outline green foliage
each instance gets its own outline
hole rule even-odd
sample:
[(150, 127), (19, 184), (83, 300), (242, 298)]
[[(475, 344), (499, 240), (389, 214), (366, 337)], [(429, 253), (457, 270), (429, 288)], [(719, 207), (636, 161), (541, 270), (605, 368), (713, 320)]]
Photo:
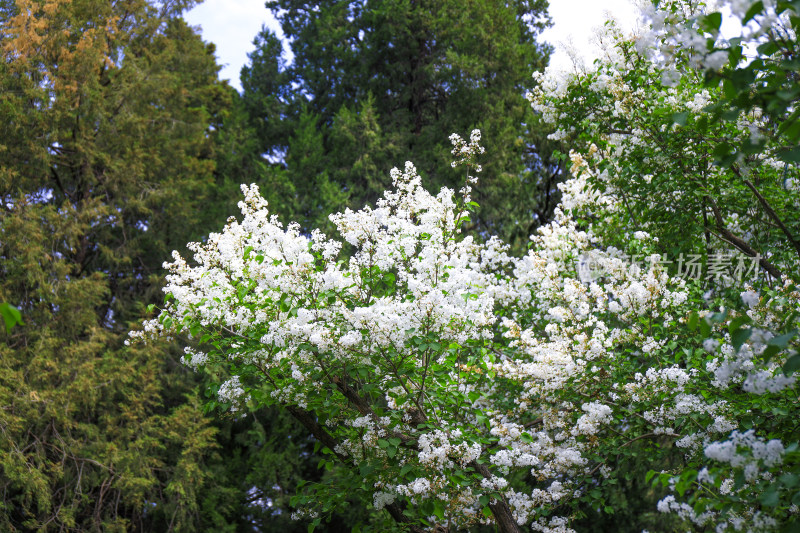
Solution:
[(195, 380), (177, 365), (175, 348), (167, 342), (143, 349), (124, 346), (131, 321), (142, 319), (145, 305), (159, 297), (158, 271), (165, 255), (203, 231), (202, 205), (210, 198), (215, 158), (213, 125), (230, 102), (230, 89), (218, 83), (213, 46), (204, 44), (179, 16), (190, 1), (157, 5), (145, 1), (81, 2), (21, 0), (3, 4), (0, 21), (0, 200), (0, 299), (4, 316), (17, 323), (0, 342), (0, 528), (4, 531), (98, 530), (111, 531), (195, 531), (205, 523), (216, 523), (222, 531), (232, 517), (213, 518), (204, 502), (211, 498), (213, 466), (221, 461), (214, 426), (199, 411)]
[(781, 146), (781, 137), (764, 137), (764, 151), (741, 154), (723, 166), (718, 159), (734, 146), (749, 141), (752, 130), (765, 127), (766, 121), (755, 111), (736, 122), (719, 121), (715, 113), (725, 103), (723, 90), (705, 86), (702, 73), (687, 69), (674, 87), (662, 84), (662, 72), (637, 52), (632, 41), (617, 41), (615, 53), (618, 61), (597, 65), (597, 70), (569, 80), (562, 95), (539, 93), (537, 102), (559, 117), (559, 127), (575, 149), (588, 158), (573, 160), (572, 172), (586, 172), (587, 179), (599, 194), (611, 189), (625, 209), (611, 214), (598, 207), (587, 221), (603, 233), (607, 243), (621, 247), (619, 226), (650, 232), (659, 239), (658, 252), (665, 254), (674, 273), (693, 256), (705, 273), (713, 261), (727, 257), (727, 274), (739, 268), (740, 277), (754, 283), (761, 268), (774, 278), (794, 274), (793, 266), (800, 257), (800, 246), (793, 236), (800, 234), (800, 219), (791, 215), (797, 207), (797, 171), (769, 155)]
[(463, 186), (463, 175), (448, 168), (451, 147), (446, 139), (451, 132), (481, 128), (489, 142), (485, 177), (474, 193), (477, 203), (487, 206), (475, 217), (480, 231), (499, 234), (523, 250), (533, 229), (550, 219), (557, 199), (555, 185), (561, 178), (563, 168), (551, 155), (554, 145), (520, 96), (533, 86), (530, 75), (544, 66), (550, 49), (534, 40), (547, 23), (545, 0), (505, 2), (383, 2), (378, 4), (343, 1), (318, 4), (287, 0), (267, 3), (279, 19), (295, 55), (291, 66), (283, 63), (279, 40), (265, 28), (256, 38), (250, 65), (242, 69), (243, 99), (258, 138), (259, 154), (269, 154), (295, 188), (294, 196), (277, 198), (262, 186), (275, 212), (288, 220), (298, 220), (304, 228), (330, 229), (326, 213), (374, 202), (391, 185), (387, 172), (402, 158), (415, 161), (431, 190), (446, 186), (457, 190)]
[(12, 327), (18, 324), (23, 324), (21, 314), (17, 308), (3, 301), (0, 305), (0, 315), (3, 319), (7, 333), (9, 333)]

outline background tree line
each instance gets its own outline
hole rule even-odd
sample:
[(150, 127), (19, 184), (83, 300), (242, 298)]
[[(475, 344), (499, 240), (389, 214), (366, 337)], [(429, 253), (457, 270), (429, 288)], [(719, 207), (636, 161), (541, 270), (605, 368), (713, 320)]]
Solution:
[[(553, 222), (543, 227), (522, 259), (501, 253), (494, 240), (475, 245), (487, 226), (478, 218), (466, 237), (459, 233), (460, 208), (445, 188), (436, 199), (423, 190), (412, 162), (392, 173), (399, 194), (387, 192), (379, 210), (348, 212), (330, 217), (355, 253), (339, 258), (337, 245), (296, 225), (285, 232), (269, 215), (256, 187), (243, 187), (242, 224), (232, 222), (200, 248), (193, 267), (177, 256), (169, 266), (168, 297), (158, 319), (146, 323), (145, 330), (167, 335), (189, 331), (191, 362), (220, 386), (207, 406), (253, 411), (263, 405), (281, 405), (318, 439), (327, 476), (307, 479), (290, 505), (318, 526), (389, 529), (374, 512), (366, 525), (355, 504), (373, 493), (375, 509), (386, 508), (393, 520), (410, 531), (461, 531), (492, 523), (502, 531), (515, 532), (525, 523), (540, 531), (676, 530), (793, 530), (800, 501), (796, 412), (798, 355), (797, 228), (797, 128), (795, 66), (797, 5), (755, 3), (737, 16), (761, 28), (732, 41), (717, 40), (721, 14), (702, 12), (694, 1), (675, 0), (659, 5), (649, 32), (626, 38), (607, 25), (614, 44), (592, 68), (561, 79), (546, 75), (530, 96), (531, 105), (569, 141), (572, 178), (558, 186), (564, 192)], [(456, 164), (473, 165), (483, 150), (477, 129), (467, 142), (454, 134)], [(758, 43), (759, 60), (741, 62), (744, 41)]]
[[(337, 478), (337, 471), (318, 471), (319, 454), (312, 439), (290, 418), (270, 409), (227, 419), (198, 412), (205, 396), (217, 393), (181, 366), (179, 349), (168, 341), (147, 348), (126, 346), (127, 331), (145, 315), (148, 304), (161, 302), (162, 263), (172, 251), (216, 228), (235, 211), (239, 183), (258, 183), (267, 194), (273, 211), (308, 228), (324, 226), (329, 212), (373, 202), (389, 184), (388, 169), (407, 159), (416, 161), (430, 188), (463, 186), (461, 174), (447, 171), (450, 132), (482, 128), (491, 155), (475, 197), (485, 207), (476, 223), (481, 234), (498, 234), (522, 250), (530, 233), (551, 216), (561, 167), (523, 95), (532, 85), (531, 73), (544, 67), (550, 49), (535, 39), (547, 22), (545, 0), (505, 2), (269, 2), (291, 43), (295, 60), (286, 65), (278, 39), (264, 29), (255, 39), (249, 65), (242, 70), (242, 95), (219, 80), (213, 45), (205, 43), (180, 17), (195, 1), (4, 0), (0, 4), (0, 301), (18, 308), (24, 321), (1, 335), (0, 358), (0, 529), (11, 531), (305, 530), (305, 524), (290, 522), (293, 496), (301, 479)], [(381, 528), (384, 517), (367, 513), (368, 501), (351, 492), (352, 511), (327, 524), (332, 532), (362, 524)]]

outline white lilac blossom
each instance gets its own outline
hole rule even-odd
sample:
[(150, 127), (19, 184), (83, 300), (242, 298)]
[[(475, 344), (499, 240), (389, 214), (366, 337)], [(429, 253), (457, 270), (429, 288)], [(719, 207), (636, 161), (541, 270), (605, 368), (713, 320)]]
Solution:
[[(566, 510), (584, 495), (586, 477), (614, 475), (610, 465), (622, 447), (645, 438), (670, 439), (688, 453), (721, 456), (712, 445), (739, 429), (725, 401), (703, 396), (698, 390), (714, 378), (721, 388), (758, 375), (723, 347), (715, 368), (682, 368), (670, 363), (640, 370), (640, 362), (677, 351), (659, 325), (689, 314), (686, 281), (671, 277), (655, 259), (632, 269), (616, 248), (604, 248), (597, 234), (577, 221), (577, 214), (621, 208), (611, 189), (600, 192), (589, 183), (590, 175), (602, 179), (596, 146), (586, 156), (572, 152), (571, 178), (559, 186), (563, 197), (552, 222), (538, 229), (525, 256), (513, 258), (499, 238), (478, 239), (461, 233), (480, 148), (480, 133), (473, 132), (468, 142), (452, 136), (456, 166), (467, 165), (467, 182), (460, 196), (445, 187), (435, 196), (426, 191), (413, 163), (391, 171), (393, 187), (372, 207), (330, 215), (339, 238), (316, 231), (305, 235), (296, 224), (280, 225), (255, 186), (243, 186), (242, 221), (233, 220), (202, 244), (192, 244), (193, 262), (174, 254), (164, 291), (170, 296), (158, 320), (147, 323), (141, 336), (198, 328), (214, 338), (216, 346), (187, 349), (184, 362), (193, 368), (208, 366), (234, 374), (219, 387), (219, 400), (241, 410), (251, 389), (263, 400), (314, 413), (334, 443), (332, 452), (370, 488), (376, 510), (399, 501), (415, 506), (433, 500), (455, 528), (495, 522), (483, 509), (486, 501), (502, 501), (513, 520), (539, 531), (569, 531), (569, 516), (542, 516), (541, 508), (557, 505)], [(659, 506), (705, 524), (711, 515), (692, 515), (680, 503), (666, 498)], [(576, 258), (586, 255), (602, 274), (585, 281), (578, 272)], [(628, 231), (643, 247), (655, 242), (646, 231)], [(682, 424), (690, 415), (706, 422), (706, 430)], [(518, 484), (522, 472), (539, 481), (535, 487)], [(462, 473), (479, 471), (479, 464), (490, 473), (476, 480)], [(776, 447), (767, 443), (762, 462), (771, 461)], [(724, 377), (719, 371), (725, 364), (732, 367)], [(344, 242), (353, 252), (343, 256)]]
[[(790, 19), (791, 9), (780, 8), (775, 0), (758, 1), (759, 7), (745, 23), (746, 15), (758, 0), (723, 0), (707, 3), (688, 0), (665, 0), (657, 7), (650, 2), (642, 2), (640, 13), (642, 19), (649, 28), (637, 37), (637, 49), (670, 73), (680, 76), (674, 69), (678, 56), (682, 56), (684, 67), (715, 70), (719, 70), (730, 61), (729, 51), (732, 41), (752, 49), (764, 43), (768, 33), (778, 27), (788, 34), (792, 34)], [(721, 14), (727, 12), (741, 22), (738, 33), (732, 33), (732, 24), (723, 39), (718, 30), (703, 26), (704, 15), (716, 12)]]
[(752, 483), (765, 474), (768, 475), (768, 470), (772, 467), (780, 466), (783, 461), (785, 450), (783, 443), (778, 439), (773, 439), (766, 441), (756, 436), (753, 430), (742, 433), (733, 430), (728, 440), (712, 442), (705, 446), (704, 451), (706, 457), (715, 461), (729, 464), (734, 468), (739, 469), (743, 472), (745, 481)]
[(706, 339), (703, 343), (703, 349), (708, 352), (710, 353), (714, 353), (716, 351), (720, 344), (718, 340), (712, 339)]
[(741, 293), (741, 297), (743, 302), (750, 308), (755, 307), (759, 303), (760, 299), (759, 294), (752, 290), (748, 290)]
[(220, 385), (218, 396), (220, 402), (231, 404), (231, 411), (237, 411), (241, 403), (245, 402), (248, 398), (239, 380), (239, 376), (234, 376)]

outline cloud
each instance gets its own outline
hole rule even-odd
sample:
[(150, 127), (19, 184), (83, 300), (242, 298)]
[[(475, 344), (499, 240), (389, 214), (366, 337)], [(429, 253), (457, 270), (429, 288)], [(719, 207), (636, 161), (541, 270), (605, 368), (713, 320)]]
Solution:
[[(200, 27), (203, 40), (216, 44), (216, 54), (218, 62), (222, 67), (219, 78), (230, 80), (231, 85), (241, 90), (239, 76), (241, 68), (247, 61), (247, 54), (253, 50), (253, 40), (264, 24), (282, 38), (283, 35), (278, 22), (270, 11), (264, 6), (264, 0), (206, 0), (183, 16), (190, 25)], [(286, 45), (285, 53), (289, 51)]]

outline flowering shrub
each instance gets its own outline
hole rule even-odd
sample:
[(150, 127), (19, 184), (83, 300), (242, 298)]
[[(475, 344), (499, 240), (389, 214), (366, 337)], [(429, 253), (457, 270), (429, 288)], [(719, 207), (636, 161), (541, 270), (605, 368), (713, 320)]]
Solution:
[[(662, 67), (662, 80), (667, 84), (675, 84), (687, 70), (703, 70), (705, 85), (723, 88), (722, 96), (709, 108), (716, 120), (737, 121), (741, 115), (755, 111), (767, 117), (772, 126), (760, 131), (761, 135), (738, 142), (732, 139), (720, 146), (716, 158), (726, 166), (745, 155), (766, 152), (786, 163), (800, 162), (800, 114), (796, 111), (800, 98), (800, 86), (797, 74), (799, 60), (797, 34), (800, 29), (800, 5), (794, 0), (725, 0), (709, 4), (695, 0), (654, 0), (645, 11), (645, 18), (651, 22), (650, 29), (638, 41), (638, 51)], [(735, 21), (739, 31), (728, 30), (726, 39), (720, 32), (724, 17)]]
[[(571, 141), (573, 171), (581, 179), (570, 184), (585, 186), (590, 192), (586, 202), (564, 205), (605, 243), (625, 243), (633, 230), (646, 230), (668, 271), (674, 274), (686, 257), (697, 257), (708, 275), (694, 279), (694, 311), (672, 333), (695, 332), (695, 344), (678, 341), (676, 363), (691, 374), (686, 380), (699, 396), (711, 401), (706, 408), (693, 405), (692, 395), (681, 398), (674, 409), (665, 406), (644, 415), (669, 427), (675, 420), (687, 425), (675, 434), (675, 445), (686, 451), (682, 466), (647, 475), (676, 493), (661, 500), (658, 510), (678, 515), (690, 527), (716, 526), (718, 530), (773, 530), (786, 523), (796, 523), (800, 500), (798, 467), (796, 414), (797, 388), (794, 372), (800, 365), (797, 349), (799, 295), (795, 287), (800, 249), (797, 245), (798, 223), (797, 169), (787, 164), (785, 127), (793, 118), (777, 117), (774, 105), (767, 112), (751, 102), (722, 121), (718, 119), (732, 88), (715, 86), (705, 69), (720, 67), (709, 63), (705, 39), (693, 37), (709, 15), (687, 1), (663, 2), (660, 10), (652, 11), (653, 31), (628, 40), (617, 34), (615, 46), (595, 70), (564, 78), (547, 78), (529, 98), (545, 119), (558, 126), (557, 137)], [(768, 13), (776, 6), (752, 2), (752, 15), (763, 29), (751, 38), (769, 40), (782, 30), (780, 25), (770, 29)], [(759, 265), (755, 272), (735, 268), (714, 270), (712, 264), (735, 254)], [(717, 427), (725, 438), (688, 430), (704, 410), (706, 419), (695, 428)], [(788, 23), (788, 4), (779, 2), (777, 8)], [(736, 51), (717, 41), (715, 45), (727, 55)], [(736, 77), (731, 68), (719, 75)], [(754, 95), (764, 87), (748, 88)]]
[[(214, 405), (234, 411), (281, 404), (311, 432), (333, 460), (349, 468), (354, 486), (370, 494), (375, 510), (385, 509), (398, 524), (415, 531), (495, 524), (502, 531), (566, 531), (588, 508), (613, 513), (607, 495), (627, 461), (646, 453), (653, 470), (645, 476), (669, 493), (653, 506), (692, 527), (715, 525), (718, 531), (767, 530), (798, 521), (800, 474), (796, 414), (800, 295), (794, 284), (800, 251), (793, 237), (799, 231), (796, 172), (766, 150), (747, 153), (719, 166), (720, 147), (762, 137), (770, 147), (768, 116), (754, 108), (734, 122), (715, 123), (710, 107), (722, 97), (719, 89), (704, 86), (689, 55), (672, 75), (621, 38), (615, 56), (592, 72), (555, 82), (544, 79), (530, 101), (572, 143), (571, 178), (561, 185), (562, 199), (553, 221), (533, 236), (528, 254), (513, 258), (501, 240), (467, 235), (462, 230), (477, 206), (470, 197), (483, 150), (477, 130), (466, 140), (453, 134), (453, 168), (465, 167), (465, 185), (458, 194), (444, 187), (435, 197), (425, 190), (413, 164), (391, 171), (393, 186), (374, 207), (330, 215), (339, 238), (280, 224), (254, 186), (243, 186), (242, 221), (231, 219), (222, 232), (190, 246), (195, 258), (190, 262), (176, 254), (168, 268), (166, 307), (135, 336), (189, 334), (185, 363), (221, 377)], [(721, 271), (706, 280), (682, 278), (663, 253), (700, 254), (705, 262), (732, 249), (751, 259), (765, 278), (744, 279)], [(320, 485), (296, 514), (319, 524), (336, 499)]]
[[(231, 375), (219, 388), (218, 403), (233, 410), (278, 403), (289, 409), (372, 494), (375, 509), (387, 509), (395, 520), (415, 528), (439, 526), (455, 529), (494, 522), (505, 532), (529, 523), (537, 531), (565, 531), (580, 502), (603, 503), (596, 488), (613, 475), (613, 467), (631, 444), (644, 439), (659, 444), (674, 442), (693, 460), (727, 458), (727, 465), (688, 482), (725, 483), (724, 469), (775, 468), (785, 456), (785, 444), (762, 440), (739, 425), (742, 408), (723, 393), (734, 383), (750, 380), (753, 391), (771, 388), (784, 391), (776, 405), (785, 405), (796, 380), (771, 374), (783, 351), (766, 367), (756, 358), (769, 334), (739, 344), (740, 352), (723, 347), (709, 364), (698, 334), (681, 324), (690, 316), (690, 289), (683, 280), (672, 278), (655, 262), (643, 269), (630, 268), (616, 248), (604, 249), (593, 232), (580, 230), (571, 214), (558, 209), (555, 221), (541, 230), (527, 255), (513, 259), (495, 237), (482, 243), (460, 232), (473, 207), (469, 195), (480, 135), (474, 131), (469, 144), (454, 135), (456, 164), (467, 164), (467, 182), (459, 197), (446, 188), (434, 196), (425, 191), (412, 163), (392, 172), (394, 187), (374, 207), (331, 215), (343, 241), (316, 232), (303, 236), (294, 224), (283, 229), (254, 186), (243, 187), (242, 222), (231, 220), (222, 232), (189, 247), (196, 253), (192, 265), (176, 254), (169, 268), (166, 307), (139, 335), (189, 333), (195, 347), (186, 349), (185, 363)], [(589, 190), (577, 164), (575, 177), (563, 186), (564, 206), (614, 202)], [(580, 255), (590, 253), (605, 275), (583, 284), (577, 270)], [(652, 240), (644, 233), (630, 242), (646, 251)], [(752, 459), (735, 459), (745, 444), (752, 448)], [(683, 509), (677, 500), (665, 499), (659, 506)], [(345, 242), (353, 251), (348, 257), (341, 253)], [(751, 349), (747, 363), (738, 354)], [(700, 524), (710, 519), (688, 516)]]

